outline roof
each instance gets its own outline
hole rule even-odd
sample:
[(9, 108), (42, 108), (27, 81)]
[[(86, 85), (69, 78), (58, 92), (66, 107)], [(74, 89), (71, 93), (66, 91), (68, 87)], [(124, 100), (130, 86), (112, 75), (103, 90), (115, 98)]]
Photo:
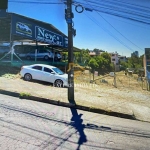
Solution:
[[(7, 17), (3, 18), (0, 18), (0, 42), (5, 42), (10, 43), (11, 40), (15, 42), (26, 42), (35, 43), (37, 39), (37, 37), (32, 38), (31, 33), (25, 33), (23, 30), (23, 33), (19, 34), (18, 33), (17, 27), (17, 23), (20, 23), (21, 26), (22, 22), (26, 25), (27, 25), (31, 28), (33, 36), (34, 36), (36, 32), (35, 29), (36, 28), (40, 27), (42, 31), (42, 28), (45, 32), (52, 34), (56, 34), (53, 36), (58, 36), (55, 40), (60, 39), (60, 40), (63, 44), (55, 44), (47, 43), (44, 41), (38, 40), (38, 43), (42, 44), (40, 43), (46, 44), (50, 47), (56, 50), (61, 51), (67, 52), (68, 50), (68, 44), (67, 46), (68, 39), (66, 35), (56, 28), (51, 24), (47, 23), (34, 19), (28, 17), (13, 13), (7, 13)], [(82, 51), (79, 48), (73, 47), (73, 51), (76, 52)], [(50, 35), (48, 40), (46, 39), (47, 41), (51, 39)], [(58, 41), (56, 41), (56, 43), (60, 42)], [(42, 35), (41, 31), (40, 32)], [(32, 29), (33, 27), (33, 31)], [(47, 35), (48, 37), (48, 34)]]
[[(3, 18), (0, 18), (0, 41), (6, 42), (10, 42), (10, 35), (12, 34), (13, 38), (12, 36), (13, 41), (23, 41), (21, 40), (28, 41), (32, 41), (34, 40), (30, 37), (32, 36), (28, 36), (21, 34), (17, 34), (17, 31), (14, 32), (14, 28), (16, 27), (16, 22), (21, 24), (22, 22), (26, 24), (24, 25), (29, 25), (30, 28), (32, 26), (41, 27), (54, 33), (64, 37), (67, 38), (67, 36), (59, 30), (56, 28), (51, 24), (47, 23), (37, 20), (24, 16), (18, 14), (12, 13), (7, 13), (7, 17)], [(34, 32), (35, 29), (31, 30)]]

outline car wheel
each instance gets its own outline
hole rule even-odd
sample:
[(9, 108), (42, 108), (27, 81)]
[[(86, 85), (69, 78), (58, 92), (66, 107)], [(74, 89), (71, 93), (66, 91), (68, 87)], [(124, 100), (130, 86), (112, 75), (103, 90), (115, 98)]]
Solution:
[(47, 60), (50, 58), (46, 55), (45, 57), (44, 55), (44, 59)]
[(32, 75), (28, 73), (27, 72), (24, 76), (24, 79), (27, 81), (31, 81), (32, 79)]
[(56, 88), (57, 87), (63, 87), (63, 81), (59, 79), (57, 80), (56, 80), (54, 84)]
[(26, 57), (28, 61), (29, 60), (32, 58), (29, 56)]

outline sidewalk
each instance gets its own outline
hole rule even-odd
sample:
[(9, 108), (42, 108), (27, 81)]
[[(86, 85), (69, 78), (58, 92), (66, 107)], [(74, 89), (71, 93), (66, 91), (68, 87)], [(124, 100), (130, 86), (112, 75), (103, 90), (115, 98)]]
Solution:
[(141, 120), (142, 121), (146, 121), (150, 122), (150, 92), (146, 91), (131, 91), (128, 89), (118, 89), (113, 87), (109, 87), (106, 85), (102, 87), (92, 84), (87, 84), (83, 85), (77, 84), (75, 86), (75, 99), (76, 105), (70, 104), (69, 104), (67, 96), (67, 92), (68, 92), (67, 88), (58, 88), (54, 87), (51, 85), (40, 82), (28, 82), (21, 79), (20, 78), (12, 79), (4, 77), (0, 77), (0, 93), (3, 94), (20, 97), (22, 95), (27, 96), (23, 98), (25, 98), (44, 102), (67, 107), (72, 107), (84, 110), (105, 114), (121, 117), (125, 118)]

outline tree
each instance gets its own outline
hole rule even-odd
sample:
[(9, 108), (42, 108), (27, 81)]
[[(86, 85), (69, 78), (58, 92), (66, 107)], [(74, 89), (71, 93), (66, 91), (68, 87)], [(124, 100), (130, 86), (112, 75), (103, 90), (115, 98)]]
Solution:
[(96, 60), (97, 59), (91, 58), (88, 64), (91, 68), (91, 72), (93, 73), (93, 81), (94, 79), (94, 73), (95, 71), (98, 67), (99, 66)]
[(103, 73), (110, 71), (112, 71), (113, 66), (112, 66), (111, 62), (111, 58), (109, 54), (106, 52), (104, 53), (103, 53), (100, 55), (96, 57), (90, 59), (89, 64), (89, 65), (92, 69), (92, 71), (95, 70), (99, 71), (98, 72), (98, 74)]
[(84, 50), (86, 49), (81, 49), (81, 51), (79, 52), (75, 52), (74, 54), (76, 62), (77, 63), (84, 63), (82, 64), (87, 65), (90, 59), (89, 52), (89, 50), (88, 49)]
[(91, 58), (88, 64), (91, 68), (92, 70), (92, 72), (100, 66), (98, 64), (96, 60), (97, 59)]

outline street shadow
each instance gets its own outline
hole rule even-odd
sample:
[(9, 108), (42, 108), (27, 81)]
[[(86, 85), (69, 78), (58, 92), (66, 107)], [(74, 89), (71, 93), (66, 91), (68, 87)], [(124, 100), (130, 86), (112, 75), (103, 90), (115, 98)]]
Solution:
[[(0, 104), (0, 108), (3, 108), (7, 110), (15, 111), (20, 114), (18, 114), (14, 115), (14, 113), (10, 113), (10, 118), (14, 118), (19, 116), (23, 114), (28, 118), (33, 116), (37, 118), (37, 120), (40, 119), (44, 120), (47, 122), (51, 121), (56, 122), (56, 123), (61, 125), (72, 126), (79, 133), (79, 137), (78, 142), (69, 139), (74, 133), (75, 135), (74, 131), (70, 131), (65, 138), (66, 129), (60, 134), (64, 134), (64, 138), (56, 134), (52, 134), (52, 133), (37, 127), (33, 126), (29, 126), (25, 124), (21, 124), (12, 120), (10, 120), (7, 118), (0, 117), (0, 122), (3, 122), (0, 124), (0, 128), (4, 127), (12, 131), (19, 135), (20, 134), (24, 134), (32, 138), (40, 141), (42, 140), (45, 143), (41, 146), (45, 147), (43, 149), (50, 145), (53, 141), (53, 139), (60, 141), (62, 141), (58, 144), (56, 144), (54, 149), (56, 149), (62, 145), (65, 141), (71, 142), (69, 143), (74, 145), (78, 144), (76, 150), (80, 150), (81, 146), (85, 143), (86, 143), (86, 147), (88, 147), (88, 149), (114, 149), (119, 150), (122, 148), (113, 148), (108, 146), (110, 145), (92, 145), (85, 142), (87, 142), (87, 138), (84, 132), (84, 129), (88, 129), (100, 131), (109, 132), (116, 134), (121, 134), (127, 136), (132, 136), (132, 138), (136, 137), (139, 138), (143, 137), (144, 138), (150, 138), (150, 133), (146, 131), (142, 130), (135, 131), (130, 128), (125, 128), (125, 129), (121, 126), (118, 127), (120, 128), (112, 128), (107, 125), (108, 126), (99, 126), (95, 124), (88, 123), (84, 125), (83, 123), (82, 114), (78, 114), (77, 110), (72, 108), (71, 109), (72, 116), (70, 120), (71, 121), (67, 121), (62, 119), (58, 119), (53, 116), (53, 113), (48, 114), (41, 113), (37, 111), (35, 111), (23, 109), (18, 108), (14, 106), (4, 105), (6, 104)], [(39, 133), (45, 136), (50, 136), (46, 139), (48, 140), (42, 139), (41, 139), (42, 135), (40, 138), (39, 134), (30, 134), (32, 133), (31, 131), (36, 132), (34, 133)], [(16, 137), (11, 136), (8, 138), (18, 140), (18, 138)], [(4, 124), (3, 123), (4, 123), (10, 124), (6, 126), (4, 126)], [(27, 132), (23, 129), (29, 130), (29, 132)], [(48, 138), (52, 136), (52, 139)], [(69, 148), (72, 149), (76, 149), (74, 148)], [(99, 141), (94, 141), (97, 142)]]
[(81, 123), (83, 123), (83, 119), (81, 119), (82, 115), (83, 114), (78, 114), (77, 110), (72, 108), (71, 107), (72, 116), (71, 121), (73, 122), (72, 126), (78, 131), (80, 137), (79, 137), (77, 150), (79, 150), (81, 145), (82, 145), (82, 144), (87, 142), (87, 138), (84, 132), (85, 126), (85, 125)]
[[(81, 118), (83, 114), (78, 114), (77, 110), (73, 108), (69, 108), (71, 109), (72, 117), (71, 119), (72, 125), (77, 131), (78, 132), (80, 137), (79, 136), (78, 142), (78, 146), (76, 150), (80, 150), (81, 145), (87, 142), (87, 138), (84, 132), (85, 126), (83, 123), (83, 119), (81, 119)], [(70, 101), (70, 103), (75, 104), (75, 103), (74, 99), (73, 101)]]

